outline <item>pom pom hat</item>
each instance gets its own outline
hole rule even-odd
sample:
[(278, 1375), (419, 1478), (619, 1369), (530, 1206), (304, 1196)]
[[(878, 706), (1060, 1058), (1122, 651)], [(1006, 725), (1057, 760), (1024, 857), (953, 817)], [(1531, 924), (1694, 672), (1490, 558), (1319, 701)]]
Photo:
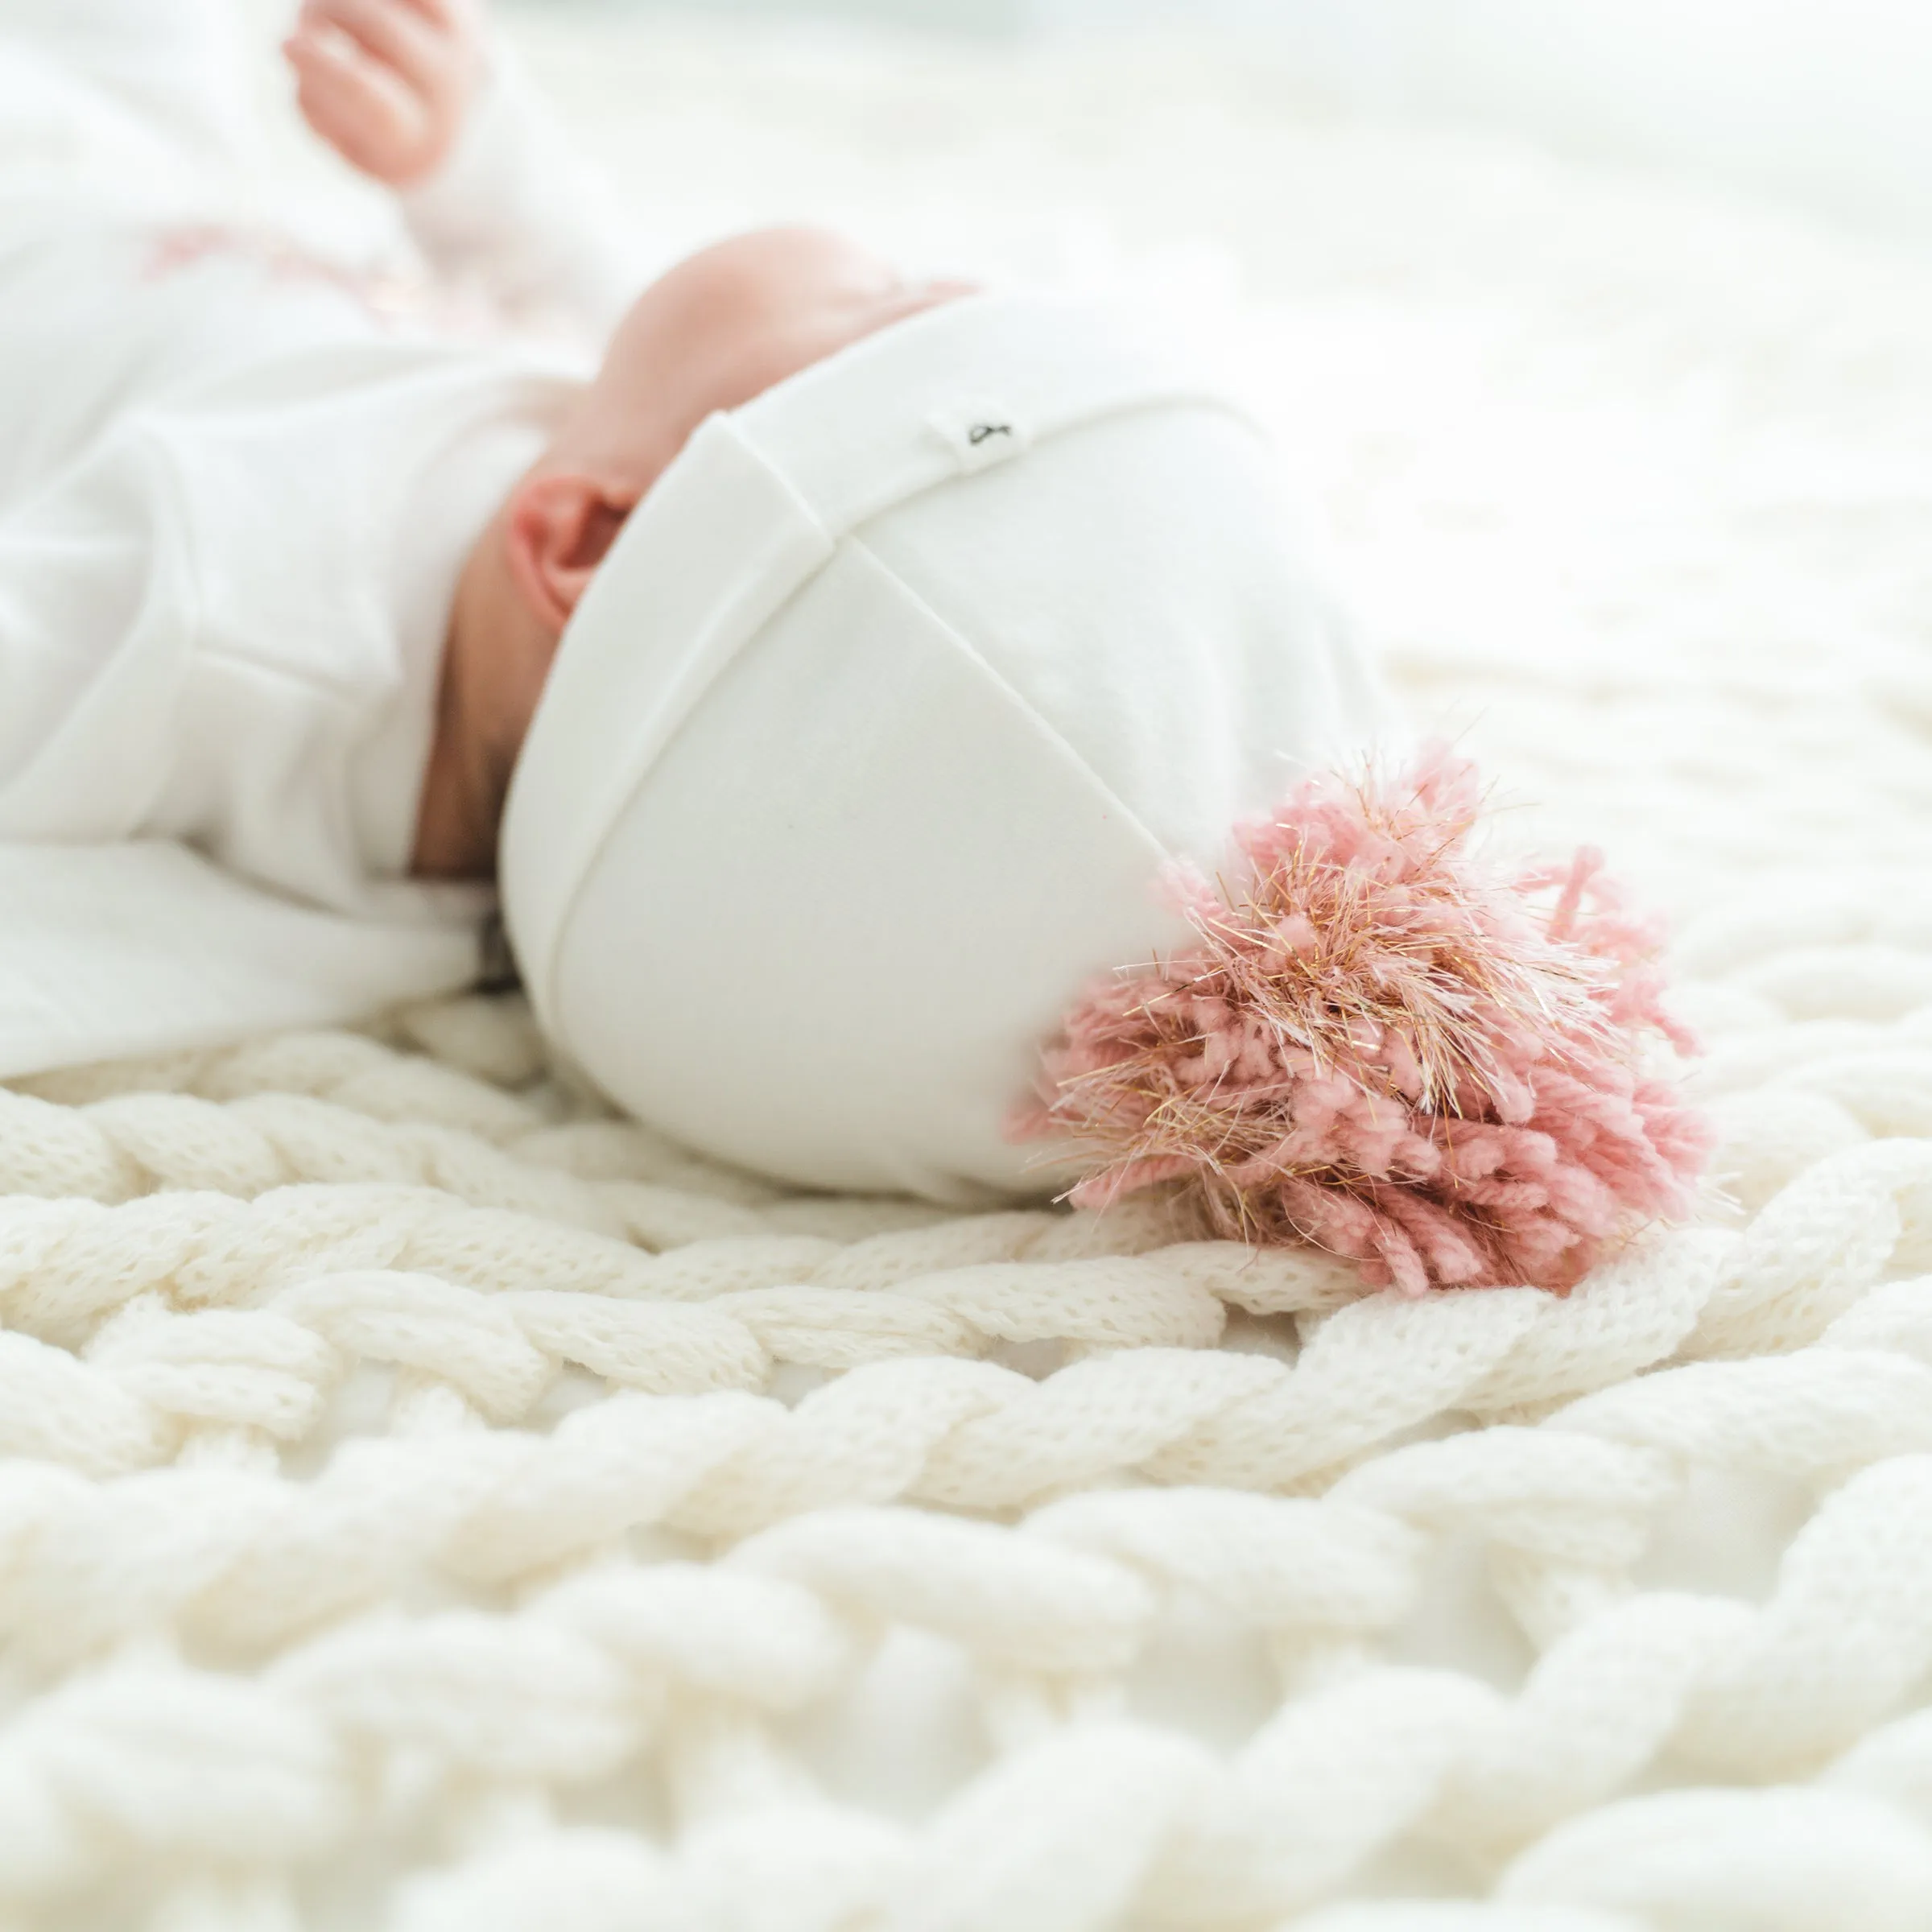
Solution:
[[(700, 429), (630, 520), (568, 626), (511, 788), (502, 854), (505, 919), (536, 1013), (558, 1049), (628, 1112), (709, 1154), (795, 1183), (968, 1201), (1063, 1187), (1084, 1171), (1015, 1142), (1014, 1120), (1073, 1001), (1097, 976), (1198, 947), (1201, 909), (1170, 890), (1177, 866), (1213, 876), (1233, 832), (1322, 767), (1360, 759), (1381, 724), (1376, 690), (1281, 489), (1266, 436), (1191, 363), (1114, 310), (1051, 299), (986, 295), (935, 308), (865, 340)], [(1269, 1232), (1324, 1237), (1286, 1217)]]

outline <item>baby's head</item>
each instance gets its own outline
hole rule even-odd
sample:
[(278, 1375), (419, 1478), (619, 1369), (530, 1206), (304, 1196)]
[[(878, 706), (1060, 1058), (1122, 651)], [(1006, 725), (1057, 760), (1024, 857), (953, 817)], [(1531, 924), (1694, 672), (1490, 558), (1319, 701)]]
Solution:
[[(1278, 486), (1273, 449), (1243, 408), (1123, 308), (1018, 295), (940, 301), (827, 237), (759, 237), (685, 266), (641, 301), (588, 406), (508, 507), (499, 550), (530, 628), (533, 674), (502, 831), (502, 910), (530, 998), (555, 1051), (630, 1113), (710, 1155), (799, 1184), (975, 1200), (1075, 1187), (1084, 1205), (1175, 1183), (1220, 1232), (1316, 1242), (1404, 1289), (1525, 1281), (1563, 1288), (1642, 1220), (1682, 1209), (1705, 1139), (1648, 1063), (1652, 1031), (1682, 1038), (1659, 1006), (1642, 929), (1593, 894), (1590, 864), (1515, 877), (1467, 850), (1480, 801), (1474, 776), (1440, 760), (1355, 784), (1319, 773), (1362, 763), (1381, 722), (1373, 683)], [(1045, 1168), (1013, 1136), (1055, 1145)]]
[(456, 600), (436, 744), (423, 794), (416, 869), (428, 876), (485, 877), (494, 869), (498, 825), (510, 775), (561, 634), (583, 591), (629, 515), (708, 415), (733, 409), (855, 341), (967, 291), (960, 283), (907, 283), (884, 260), (850, 240), (821, 229), (790, 227), (755, 231), (712, 246), (682, 261), (642, 293), (614, 332), (600, 370), (540, 460), (518, 484), (473, 552)]
[[(1190, 928), (1159, 894), (1172, 861), (1214, 868), (1237, 819), (1273, 804), (1310, 766), (1359, 754), (1377, 722), (1372, 684), (1279, 488), (1274, 449), (1241, 407), (1125, 308), (1034, 295), (906, 294), (864, 262), (831, 251), (807, 320), (794, 307), (745, 328), (749, 348), (717, 352), (676, 300), (634, 324), (691, 348), (705, 401), (672, 415), (597, 519), (571, 511), (547, 537), (540, 475), (511, 504), (504, 547), (539, 584), (526, 604), (562, 630), (507, 799), (500, 870), (505, 922), (533, 1005), (555, 1047), (630, 1113), (712, 1154), (804, 1184), (971, 1196), (1045, 1185), (1002, 1134), (1043, 1038), (1090, 976), (1184, 940)], [(603, 476), (605, 426), (592, 413), (568, 431), (567, 475)]]

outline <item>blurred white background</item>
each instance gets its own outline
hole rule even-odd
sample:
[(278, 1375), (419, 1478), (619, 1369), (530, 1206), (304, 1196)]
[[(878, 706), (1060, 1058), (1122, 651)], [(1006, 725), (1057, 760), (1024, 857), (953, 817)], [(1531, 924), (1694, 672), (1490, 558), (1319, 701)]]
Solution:
[(679, 12), (712, 19), (745, 15), (877, 23), (956, 34), (1220, 33), (1246, 39), (1293, 84), (1356, 109), (1509, 128), (1571, 152), (1666, 169), (1776, 198), (1867, 228), (1932, 243), (1932, 10), (1926, 0), (524, 0), (552, 13), (574, 6)]

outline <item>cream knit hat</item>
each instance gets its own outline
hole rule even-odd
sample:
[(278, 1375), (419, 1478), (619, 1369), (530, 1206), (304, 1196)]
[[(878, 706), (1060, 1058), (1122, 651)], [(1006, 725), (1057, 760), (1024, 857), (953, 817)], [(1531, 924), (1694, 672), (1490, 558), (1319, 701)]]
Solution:
[(967, 1199), (1043, 1190), (1048, 1179), (1005, 1130), (1034, 1077), (1040, 1045), (1088, 981), (1191, 936), (1158, 887), (1170, 860), (1215, 866), (1236, 819), (1267, 806), (1308, 769), (1361, 755), (1380, 718), (1373, 684), (1276, 481), (1274, 452), (1240, 407), (1116, 310), (1052, 299), (980, 295), (932, 310), (869, 338), (700, 429), (633, 517), (571, 621), (519, 765), (507, 808), (501, 869), (506, 920), (535, 1010), (556, 1048), (627, 1112), (707, 1154), (797, 1183)]

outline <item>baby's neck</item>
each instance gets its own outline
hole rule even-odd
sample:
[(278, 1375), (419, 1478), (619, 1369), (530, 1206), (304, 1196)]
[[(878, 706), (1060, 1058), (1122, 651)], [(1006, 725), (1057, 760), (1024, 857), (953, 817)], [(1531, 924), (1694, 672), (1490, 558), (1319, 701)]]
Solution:
[(506, 668), (524, 656), (523, 641), (510, 634), (519, 610), (504, 562), (501, 513), (485, 528), (466, 559), (455, 589), (444, 643), (432, 740), (420, 796), (412, 869), (417, 877), (480, 881), (494, 877), (502, 812), (519, 744), (507, 744), (498, 721), (506, 713), (499, 700)]

